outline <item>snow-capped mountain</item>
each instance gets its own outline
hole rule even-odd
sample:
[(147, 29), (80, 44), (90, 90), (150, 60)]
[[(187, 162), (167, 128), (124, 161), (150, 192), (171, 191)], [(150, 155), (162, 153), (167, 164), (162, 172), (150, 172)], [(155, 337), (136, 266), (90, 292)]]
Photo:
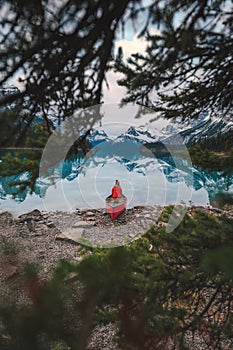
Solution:
[(208, 112), (202, 112), (197, 119), (190, 119), (182, 120), (182, 118), (181, 117), (173, 118), (169, 120), (169, 124), (160, 131), (165, 135), (174, 134), (174, 133), (178, 133), (182, 130), (183, 131), (187, 129), (194, 128), (196, 127), (204, 121), (209, 119), (209, 115)]
[[(215, 199), (218, 194), (229, 190), (230, 185), (233, 189), (233, 176), (224, 177), (218, 172), (212, 173), (204, 172), (197, 168), (187, 161), (179, 158), (175, 159), (170, 156), (156, 157), (151, 154), (145, 155), (140, 152), (141, 143), (129, 140), (118, 142), (111, 140), (107, 142), (101, 142), (94, 148), (95, 152), (89, 152), (86, 157), (69, 160), (60, 163), (54, 170), (50, 177), (40, 177), (36, 182), (36, 187), (32, 197), (28, 188), (16, 195), (15, 200), (24, 206), (13, 206), (17, 214), (33, 208), (38, 208), (38, 199), (43, 198), (43, 202), (48, 203), (57, 210), (57, 205), (67, 211), (66, 201), (62, 199), (63, 194), (73, 208), (87, 207), (88, 200), (83, 202), (83, 198), (93, 200), (93, 207), (104, 207), (104, 200), (117, 176), (123, 184), (123, 190), (132, 205), (145, 204), (148, 197), (151, 204), (164, 205), (164, 199), (169, 204), (179, 203), (182, 199), (187, 203), (194, 192), (194, 204), (203, 205)], [(0, 189), (1, 209), (9, 210), (9, 206), (12, 206), (11, 196), (19, 190), (18, 181), (27, 179), (28, 173), (17, 176), (5, 177), (0, 179)], [(12, 185), (16, 180), (16, 184)]]
[[(178, 145), (181, 144), (190, 145), (204, 138), (213, 136), (220, 132), (225, 133), (233, 129), (233, 122), (222, 118), (218, 116), (214, 117), (209, 116), (207, 113), (202, 113), (198, 119), (192, 120), (187, 120), (183, 121), (179, 118), (171, 120), (168, 125), (159, 130), (149, 124), (138, 126), (132, 126), (122, 134), (115, 138), (115, 142), (121, 143), (128, 140), (142, 144), (149, 144), (159, 142)], [(104, 141), (110, 141), (111, 139), (104, 130), (100, 130), (94, 129), (88, 138), (93, 147)]]
[[(177, 143), (181, 143), (186, 145), (190, 145), (197, 142), (202, 139), (207, 137), (211, 137), (216, 135), (220, 132), (224, 134), (233, 129), (233, 122), (227, 121), (220, 117), (212, 117), (208, 116), (201, 118), (194, 123), (186, 124), (183, 128), (181, 124), (179, 129), (175, 122), (171, 122), (171, 128), (167, 130), (167, 127), (162, 131), (163, 133), (170, 132), (170, 134), (160, 138), (160, 141), (171, 144)], [(175, 124), (176, 128), (172, 128)]]
[[(229, 184), (233, 184), (233, 175), (230, 179), (229, 177), (223, 178), (220, 173), (210, 173), (202, 171), (187, 161), (179, 158), (168, 156), (160, 158), (161, 157), (154, 157), (153, 154), (146, 156), (140, 152), (140, 143), (136, 142), (131, 142), (131, 140), (127, 140), (121, 143), (114, 141), (99, 144), (93, 157), (88, 157), (81, 162), (78, 167), (72, 167), (71, 173), (66, 178), (71, 181), (78, 177), (81, 174), (85, 176), (92, 170), (99, 168), (100, 169), (104, 167), (108, 164), (112, 164), (117, 163), (122, 166), (130, 173), (134, 176), (134, 174), (139, 174), (146, 176), (149, 174), (154, 174), (159, 171), (166, 179), (169, 183), (178, 183), (184, 181), (187, 186), (194, 189), (196, 191), (202, 188), (207, 188), (213, 197), (221, 190), (227, 191)], [(67, 167), (67, 173), (70, 171), (71, 167), (69, 167), (67, 162), (63, 166)]]
[[(19, 93), (20, 91), (17, 87), (10, 85), (0, 88), (0, 99), (5, 96), (7, 96)], [(3, 106), (0, 106), (0, 110), (9, 110), (15, 107), (15, 102), (11, 102)]]
[(107, 142), (111, 140), (111, 138), (107, 135), (105, 131), (100, 129), (101, 130), (93, 129), (95, 130), (91, 130), (90, 134), (87, 137), (88, 140), (92, 145), (94, 147), (100, 143), (103, 142)]
[[(216, 114), (215, 116), (208, 115), (208, 112), (204, 112), (196, 119), (189, 119), (183, 120), (180, 118), (171, 119), (167, 125), (160, 130), (154, 127), (150, 123), (140, 126), (132, 126), (125, 132), (117, 137), (114, 141), (121, 142), (127, 140), (138, 142), (144, 144), (153, 143), (159, 141), (170, 144), (181, 144), (190, 145), (204, 138), (213, 136), (220, 132), (224, 133), (227, 132), (233, 128), (233, 123), (230, 116), (222, 118), (221, 115)], [(103, 128), (98, 128), (90, 130), (91, 131), (87, 138), (94, 147), (103, 142), (110, 141), (112, 139)], [(0, 97), (18, 93), (19, 89), (14, 86), (6, 86), (0, 89)], [(44, 119), (39, 116), (33, 121), (42, 123)], [(10, 103), (6, 106), (4, 106), (5, 109), (9, 109), (13, 107), (15, 103)], [(51, 119), (55, 119), (55, 117)]]
[[(136, 127), (132, 126), (126, 130), (126, 132), (118, 136), (114, 139), (115, 143), (121, 143), (127, 141), (125, 140), (131, 141), (138, 142), (142, 144), (154, 142), (158, 139), (160, 134), (158, 130), (154, 128), (147, 124), (145, 125)], [(103, 142), (108, 142), (112, 140), (113, 140), (113, 138), (108, 136), (106, 132), (104, 130), (100, 129), (93, 129), (87, 137), (88, 141), (89, 140), (93, 147)]]
[[(109, 136), (107, 131), (102, 127), (98, 129), (93, 129), (87, 137), (93, 147), (84, 159), (77, 155), (77, 159), (67, 160), (63, 163), (58, 164), (54, 170), (52, 184), (49, 178), (39, 178), (36, 183), (35, 194), (41, 197), (46, 197), (49, 187), (60, 182), (66, 186), (66, 190), (75, 193), (79, 185), (75, 180), (79, 177), (89, 178), (91, 172), (103, 173), (110, 178), (115, 178), (114, 168), (114, 164), (117, 164), (116, 169), (120, 169), (120, 179), (129, 176), (128, 184), (134, 183), (135, 179), (139, 179), (139, 184), (142, 179), (146, 180), (148, 175), (155, 178), (159, 174), (171, 191), (175, 188), (174, 184), (184, 183), (186, 187), (195, 191), (206, 189), (210, 198), (214, 198), (217, 193), (228, 190), (229, 186), (233, 184), (233, 177), (223, 177), (218, 173), (206, 173), (194, 167), (187, 161), (180, 159), (177, 165), (167, 151), (163, 144), (177, 145), (182, 144), (190, 145), (203, 138), (215, 135), (219, 132), (225, 133), (233, 128), (233, 121), (223, 119), (219, 116), (211, 117), (207, 113), (203, 113), (198, 119), (182, 121), (181, 119), (177, 119), (171, 120), (167, 126), (159, 130), (148, 124), (141, 126), (131, 126), (125, 132), (114, 138)], [(27, 173), (10, 177), (0, 178), (0, 198), (5, 200), (18, 189), (17, 185), (10, 186), (11, 182), (23, 180)], [(29, 192), (26, 188), (23, 193), (19, 193), (16, 199), (22, 202), (28, 198)], [(143, 153), (151, 147), (157, 146), (156, 152)], [(89, 186), (92, 182), (87, 180), (87, 184), (85, 184), (85, 191), (90, 191)], [(8, 89), (7, 94), (16, 92), (15, 89)], [(103, 187), (107, 186), (104, 182)], [(73, 189), (76, 182), (75, 190)]]
[(136, 127), (132, 126), (123, 134), (117, 137), (117, 139), (118, 143), (120, 141), (129, 140), (142, 143), (142, 144), (154, 142), (159, 139), (160, 133), (158, 129), (154, 128), (148, 124), (144, 124), (146, 125), (138, 126)]
[(12, 85), (7, 85), (9, 86), (5, 86), (1, 88), (0, 89), (0, 97), (5, 96), (6, 96), (18, 93), (20, 91), (17, 87)]

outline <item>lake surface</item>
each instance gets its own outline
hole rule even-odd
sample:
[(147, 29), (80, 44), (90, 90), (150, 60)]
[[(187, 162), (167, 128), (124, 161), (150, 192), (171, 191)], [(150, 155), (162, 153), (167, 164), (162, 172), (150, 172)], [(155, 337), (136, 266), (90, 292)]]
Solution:
[[(164, 129), (166, 122), (159, 120), (152, 124), (154, 129), (142, 128), (137, 132), (137, 127), (142, 124), (142, 120), (134, 122), (135, 129), (131, 128), (132, 122), (122, 122), (128, 112), (120, 113), (121, 121), (114, 122), (107, 120), (107, 122), (95, 127), (96, 132), (89, 138), (92, 148), (85, 156), (78, 152), (69, 159), (62, 159), (53, 166), (48, 176), (41, 170), (32, 193), (28, 187), (19, 193), (19, 182), (29, 178), (30, 174), (26, 172), (8, 177), (0, 177), (0, 210), (9, 210), (16, 216), (33, 209), (52, 211), (58, 210), (67, 211), (72, 211), (78, 208), (103, 208), (105, 204), (105, 199), (110, 193), (116, 179), (120, 181), (124, 193), (128, 200), (128, 208), (137, 205), (156, 205), (179, 204), (184, 201), (187, 205), (191, 201), (196, 205), (204, 206), (208, 203), (213, 201), (220, 192), (233, 193), (233, 176), (224, 177), (219, 173), (208, 173), (202, 171), (191, 164), (187, 149), (183, 146), (182, 154), (173, 152), (172, 145), (167, 145), (169, 154), (154, 154), (145, 146), (156, 140)], [(107, 105), (108, 113), (113, 113), (112, 109)], [(165, 130), (175, 129), (170, 127)]]
[(94, 156), (83, 158), (79, 155), (71, 161), (65, 160), (56, 167), (52, 177), (41, 177), (37, 180), (34, 192), (30, 194), (29, 188), (18, 194), (13, 199), (13, 193), (17, 191), (17, 186), (9, 186), (13, 182), (27, 179), (29, 174), (25, 173), (0, 179), (0, 191), (1, 197), (0, 210), (8, 210), (17, 215), (36, 208), (40, 210), (49, 211), (53, 210), (72, 211), (78, 208), (103, 208), (105, 204), (105, 199), (111, 192), (115, 179), (119, 179), (124, 193), (128, 199), (128, 208), (137, 205), (156, 205), (178, 204), (182, 201), (188, 204), (190, 200), (196, 205), (205, 205), (214, 199), (219, 192), (233, 192), (232, 177), (221, 177), (219, 173), (209, 173), (200, 171), (187, 161), (179, 158), (167, 157), (162, 158), (142, 156), (137, 150), (140, 145), (123, 142), (128, 151), (123, 154), (118, 145), (104, 142), (95, 147), (97, 151)]

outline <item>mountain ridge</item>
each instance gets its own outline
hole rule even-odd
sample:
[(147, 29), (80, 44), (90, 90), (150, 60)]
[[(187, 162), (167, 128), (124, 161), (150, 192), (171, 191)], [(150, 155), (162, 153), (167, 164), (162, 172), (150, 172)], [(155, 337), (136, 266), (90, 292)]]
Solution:
[[(123, 133), (116, 137), (115, 142), (124, 142), (125, 140), (129, 140), (145, 144), (157, 142), (161, 142), (167, 144), (181, 144), (189, 146), (204, 138), (213, 136), (220, 132), (222, 133), (226, 133), (233, 128), (233, 123), (225, 120), (220, 117), (213, 117), (205, 114), (196, 120), (188, 120), (184, 123), (180, 120), (173, 120), (166, 126), (160, 130), (149, 125), (149, 124), (137, 126), (131, 126)], [(94, 130), (92, 134), (89, 138), (90, 143), (94, 146), (101, 142), (112, 140), (105, 131), (101, 130), (102, 133), (100, 138), (100, 133), (97, 128), (92, 130)], [(94, 137), (97, 135), (98, 139)]]

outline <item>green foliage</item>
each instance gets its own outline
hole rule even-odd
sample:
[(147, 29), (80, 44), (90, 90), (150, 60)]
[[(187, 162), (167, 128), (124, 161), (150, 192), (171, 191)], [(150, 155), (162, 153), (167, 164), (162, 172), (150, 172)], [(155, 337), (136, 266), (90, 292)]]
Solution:
[[(107, 250), (92, 250), (92, 254), (85, 256), (80, 264), (62, 261), (48, 281), (39, 278), (39, 270), (33, 265), (28, 268), (23, 277), (27, 295), (22, 299), (30, 301), (19, 304), (16, 300), (4, 305), (0, 299), (0, 348), (9, 350), (85, 349), (94, 326), (99, 322), (117, 321), (119, 347), (123, 349), (163, 349), (171, 339), (183, 348), (184, 335), (187, 330), (200, 332), (210, 347), (213, 343), (219, 349), (223, 336), (232, 337), (232, 273), (230, 269), (233, 240), (232, 233), (232, 220), (199, 211), (192, 211), (187, 214), (181, 224), (172, 233), (167, 234), (164, 224), (157, 230), (152, 228), (140, 239), (129, 246)], [(6, 147), (14, 145), (43, 148), (49, 134), (48, 115), (56, 110), (59, 115), (58, 120), (69, 115), (78, 107), (85, 107), (101, 102), (101, 92), (106, 72), (109, 68), (115, 34), (120, 22), (124, 23), (128, 15), (134, 19), (145, 9), (138, 1), (110, 1), (98, 0), (91, 6), (87, 1), (73, 2), (57, 2), (51, 12), (50, 2), (6, 1), (0, 19), (2, 51), (0, 55), (3, 84), (21, 71), (24, 71), (24, 90), (13, 95), (4, 97), (0, 103), (7, 103), (21, 98), (21, 102), (27, 100), (29, 113), (24, 116), (15, 109), (7, 119), (3, 116), (0, 121), (2, 146)], [(148, 46), (145, 54), (135, 54), (125, 64), (122, 50), (117, 55), (115, 69), (126, 76), (119, 83), (127, 88), (128, 93), (124, 101), (137, 102), (151, 107), (165, 117), (197, 117), (205, 109), (218, 109), (227, 114), (232, 104), (232, 14), (225, 6), (225, 1), (200, 2), (167, 0), (163, 2), (155, 0), (147, 10), (147, 23), (141, 35), (146, 35)], [(209, 169), (232, 172), (233, 156), (231, 140), (227, 145), (222, 137), (217, 136), (217, 142), (204, 140), (202, 146), (195, 145), (191, 152), (194, 163)], [(1, 175), (8, 176), (29, 172), (29, 179), (18, 189), (22, 191), (28, 186), (33, 189), (38, 172), (38, 162), (41, 154), (39, 150), (33, 156), (30, 152), (5, 155), (0, 167)], [(224, 151), (231, 147), (227, 158), (218, 159), (210, 148), (218, 152), (224, 144)], [(43, 114), (44, 125), (33, 124), (37, 111)], [(150, 23), (157, 24), (160, 30), (155, 34), (147, 32)], [(166, 223), (170, 215), (171, 207), (162, 214), (162, 221)], [(155, 105), (152, 96), (157, 91), (160, 101)]]
[[(39, 163), (42, 153), (43, 148), (47, 141), (49, 134), (46, 126), (40, 122), (33, 123), (28, 126), (22, 114), (22, 108), (18, 105), (14, 108), (1, 112), (0, 119), (1, 130), (4, 134), (1, 140), (1, 144), (2, 148), (1, 152), (0, 175), (2, 177), (12, 177), (12, 181), (9, 181), (9, 186), (14, 187), (13, 195), (24, 192), (28, 187), (32, 193), (34, 189), (36, 180), (39, 174)], [(27, 174), (27, 180), (19, 178), (23, 174)], [(26, 127), (27, 133), (24, 133)]]
[(1, 110), (0, 113), (0, 146), (3, 147), (13, 146), (15, 143), (18, 137), (19, 133), (19, 131), (23, 123), (23, 117), (19, 114), (22, 108), (19, 104), (9, 109)]
[[(145, 54), (136, 53), (129, 58), (127, 64), (123, 61), (124, 53), (120, 48), (115, 60), (116, 64), (115, 69), (126, 76), (119, 82), (129, 90), (123, 101), (134, 101), (151, 106), (167, 117), (181, 115), (185, 117), (197, 117), (199, 113), (208, 108), (229, 111), (232, 99), (231, 63), (232, 43), (232, 12), (228, 10), (228, 3), (224, 0), (218, 0), (202, 2), (190, 1), (181, 3), (174, 0), (167, 0), (162, 2), (157, 0), (145, 5), (139, 1), (125, 0), (120, 2), (112, 0), (107, 3), (103, 0), (96, 1), (94, 5), (82, 0), (77, 3), (73, 2), (53, 4), (52, 10), (50, 3), (38, 1), (36, 6), (30, 1), (5, 1), (5, 9), (0, 18), (2, 44), (3, 48), (0, 58), (3, 72), (1, 83), (8, 81), (15, 73), (24, 72), (24, 77), (19, 79), (26, 89), (2, 100), (6, 103), (20, 97), (30, 100), (29, 108), (35, 111), (39, 109), (47, 116), (57, 110), (60, 118), (69, 115), (77, 108), (93, 105), (101, 102), (102, 90), (107, 70), (111, 69), (112, 54), (116, 32), (130, 19), (134, 25), (139, 16), (145, 16), (145, 26), (138, 35), (146, 38), (148, 44)], [(153, 105), (153, 96), (156, 91), (161, 103)]]
[(204, 169), (207, 168), (207, 169), (211, 169), (211, 171), (215, 171), (219, 170), (221, 161), (222, 161), (222, 157), (220, 161), (219, 161), (215, 154), (211, 151), (207, 149), (205, 149), (203, 150), (200, 145), (196, 145), (192, 147), (191, 147), (189, 151), (193, 164), (200, 166)]
[(209, 137), (199, 141), (195, 144), (189, 148), (189, 151), (193, 164), (199, 166), (204, 170), (213, 171), (221, 171), (224, 176), (232, 174), (233, 170), (233, 144), (232, 131), (225, 134), (219, 133), (215, 136)]
[(197, 144), (198, 145), (200, 146), (202, 150), (207, 150), (205, 149), (211, 150), (217, 152), (229, 152), (233, 147), (233, 132), (231, 129), (229, 132), (225, 133), (220, 133), (222, 132), (217, 133), (217, 135), (210, 137), (205, 137), (205, 138), (198, 141)]
[(221, 193), (216, 197), (216, 201), (219, 207), (224, 207), (224, 205), (233, 205), (233, 198), (232, 194), (228, 193)]
[(180, 2), (174, 0), (154, 1), (150, 8), (150, 17), (154, 25), (158, 25), (156, 30), (145, 28), (147, 44), (146, 52), (141, 54), (135, 53), (125, 61), (118, 55), (116, 60), (115, 69), (124, 75), (118, 84), (127, 88), (127, 94), (123, 99), (123, 103), (134, 102), (150, 107), (164, 117), (169, 118), (180, 116), (184, 118), (197, 118), (203, 110), (220, 111), (226, 114), (231, 113), (232, 99), (231, 59), (232, 43), (232, 12), (228, 10), (228, 4), (223, 0), (199, 2), (194, 1)]
[(28, 266), (25, 275), (25, 287), (31, 302), (30, 304), (20, 305), (1, 305), (0, 312), (0, 322), (4, 324), (0, 339), (1, 348), (16, 350), (17, 349), (21, 350), (42, 349), (47, 349), (49, 344), (65, 341), (67, 348), (75, 348), (79, 335), (77, 321), (75, 324), (74, 316), (70, 311), (75, 312), (75, 301), (71, 294), (72, 289), (64, 282), (64, 278), (73, 268), (72, 264), (65, 263), (61, 263), (55, 271), (53, 276), (50, 281), (44, 282), (39, 279), (38, 270), (33, 266)]
[(233, 148), (232, 148), (226, 153), (223, 152), (219, 154), (207, 148), (202, 148), (200, 144), (196, 144), (189, 149), (189, 153), (193, 164), (200, 167), (204, 170), (206, 170), (211, 172), (218, 171), (222, 172), (222, 176), (231, 175), (233, 171)]
[(222, 271), (223, 275), (224, 278), (224, 275), (226, 279), (233, 287), (233, 272), (232, 268), (233, 264), (233, 244), (232, 246), (228, 246), (226, 247), (218, 248), (212, 251), (205, 256), (202, 262), (203, 266), (205, 270), (214, 274), (218, 272), (218, 271)]
[[(0, 176), (5, 177), (9, 177), (7, 184), (9, 188), (9, 193), (16, 197), (16, 196), (29, 191), (32, 193), (36, 190), (36, 181), (39, 176), (39, 169), (42, 153), (50, 135), (50, 132), (45, 124), (41, 120), (28, 126), (23, 123), (22, 119), (15, 114), (11, 114), (10, 125), (8, 122), (8, 118), (4, 119), (5, 114), (3, 113), (0, 117), (0, 122), (5, 133), (5, 137), (7, 141), (2, 148), (1, 154), (0, 171)], [(91, 144), (84, 136), (77, 139), (70, 149), (67, 155), (68, 160), (77, 155), (77, 151), (83, 153), (83, 157), (91, 148)], [(56, 167), (61, 160), (60, 157), (59, 149), (66, 147), (66, 137), (57, 137), (56, 142), (53, 146), (57, 151), (50, 164), (50, 169), (44, 169), (44, 173), (47, 175), (49, 171), (53, 171), (52, 166)], [(17, 143), (20, 135), (20, 144)], [(71, 132), (67, 129), (67, 133)], [(18, 146), (14, 147), (15, 143)], [(26, 127), (27, 131), (24, 133)]]
[(92, 331), (96, 324), (105, 324), (113, 321), (118, 328), (117, 344), (119, 349), (162, 349), (172, 340), (180, 349), (185, 347), (184, 336), (187, 330), (194, 332), (199, 331), (209, 345), (216, 343), (216, 348), (220, 348), (221, 341), (226, 335), (229, 339), (233, 334), (232, 326), (229, 322), (231, 315), (231, 306), (232, 272), (230, 268), (233, 242), (232, 220), (222, 216), (216, 217), (210, 213), (194, 210), (186, 214), (180, 225), (170, 234), (166, 233), (165, 224), (168, 220), (172, 207), (168, 207), (162, 214), (162, 226), (157, 229), (152, 228), (142, 237), (126, 247), (120, 247), (109, 250), (83, 248), (84, 258), (79, 264), (61, 261), (50, 279), (46, 281), (39, 279), (38, 270), (32, 265), (25, 274), (25, 285), (31, 302), (24, 305), (0, 305), (0, 344), (3, 349), (64, 349), (86, 349)]
[[(0, 175), (3, 177), (13, 177), (12, 181), (9, 181), (9, 186), (15, 189), (13, 191), (13, 197), (20, 193), (22, 193), (29, 188), (31, 193), (34, 191), (36, 181), (39, 175), (39, 163), (41, 155), (41, 151), (35, 150), (30, 151), (22, 150), (23, 151), (7, 152), (3, 157), (2, 155), (2, 160), (0, 164)], [(20, 175), (27, 174), (27, 179), (20, 179)], [(15, 175), (18, 175), (18, 179), (15, 179)]]
[(57, 114), (59, 119), (70, 115), (78, 108), (83, 108), (100, 103), (102, 95), (102, 88), (111, 58), (114, 38), (120, 22), (124, 23), (127, 18), (136, 18), (138, 9), (141, 8), (140, 1), (124, 0), (120, 2), (115, 0), (109, 2), (98, 0), (93, 3), (85, 0), (66, 2), (51, 3), (42, 1), (10, 1), (5, 1), (3, 10), (0, 17), (0, 35), (3, 48), (0, 55), (0, 59), (2, 63), (1, 70), (4, 74), (0, 80), (0, 84), (3, 84), (11, 79), (15, 74), (22, 75), (19, 79), (23, 87), (21, 92), (5, 98), (1, 101), (5, 103), (18, 98), (30, 101), (28, 108), (32, 111), (42, 111), (44, 115)]
[(26, 136), (27, 136), (25, 142), (25, 146), (35, 148), (44, 148), (44, 147), (48, 140), (48, 138), (50, 135), (50, 134), (47, 129), (44, 125), (40, 123), (37, 123), (33, 125), (33, 126), (29, 131)]

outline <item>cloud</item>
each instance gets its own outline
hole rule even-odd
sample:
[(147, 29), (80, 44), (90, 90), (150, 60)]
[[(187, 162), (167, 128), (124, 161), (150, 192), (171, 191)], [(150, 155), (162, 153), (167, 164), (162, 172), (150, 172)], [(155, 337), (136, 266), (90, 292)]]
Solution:
[[(103, 99), (105, 103), (116, 103), (120, 101), (126, 93), (126, 88), (122, 87), (117, 84), (117, 80), (123, 78), (123, 75), (119, 73), (110, 72), (107, 74), (107, 78), (109, 85), (109, 89), (104, 85), (103, 92)], [(132, 54), (139, 53), (144, 53), (146, 49), (147, 45), (147, 41), (146, 41), (145, 37), (138, 38), (135, 34), (132, 40), (123, 39), (119, 40), (115, 43), (115, 53), (116, 55), (120, 46), (123, 51), (123, 55), (124, 59), (129, 58)], [(160, 32), (154, 28), (150, 30), (150, 34), (157, 34)]]
[(121, 79), (124, 77), (123, 74), (119, 73), (115, 73), (111, 71), (112, 72), (107, 73), (107, 76), (108, 88), (105, 84), (103, 87), (103, 101), (106, 103), (119, 103), (123, 97), (126, 93), (126, 88), (122, 87), (117, 84), (117, 80)]

